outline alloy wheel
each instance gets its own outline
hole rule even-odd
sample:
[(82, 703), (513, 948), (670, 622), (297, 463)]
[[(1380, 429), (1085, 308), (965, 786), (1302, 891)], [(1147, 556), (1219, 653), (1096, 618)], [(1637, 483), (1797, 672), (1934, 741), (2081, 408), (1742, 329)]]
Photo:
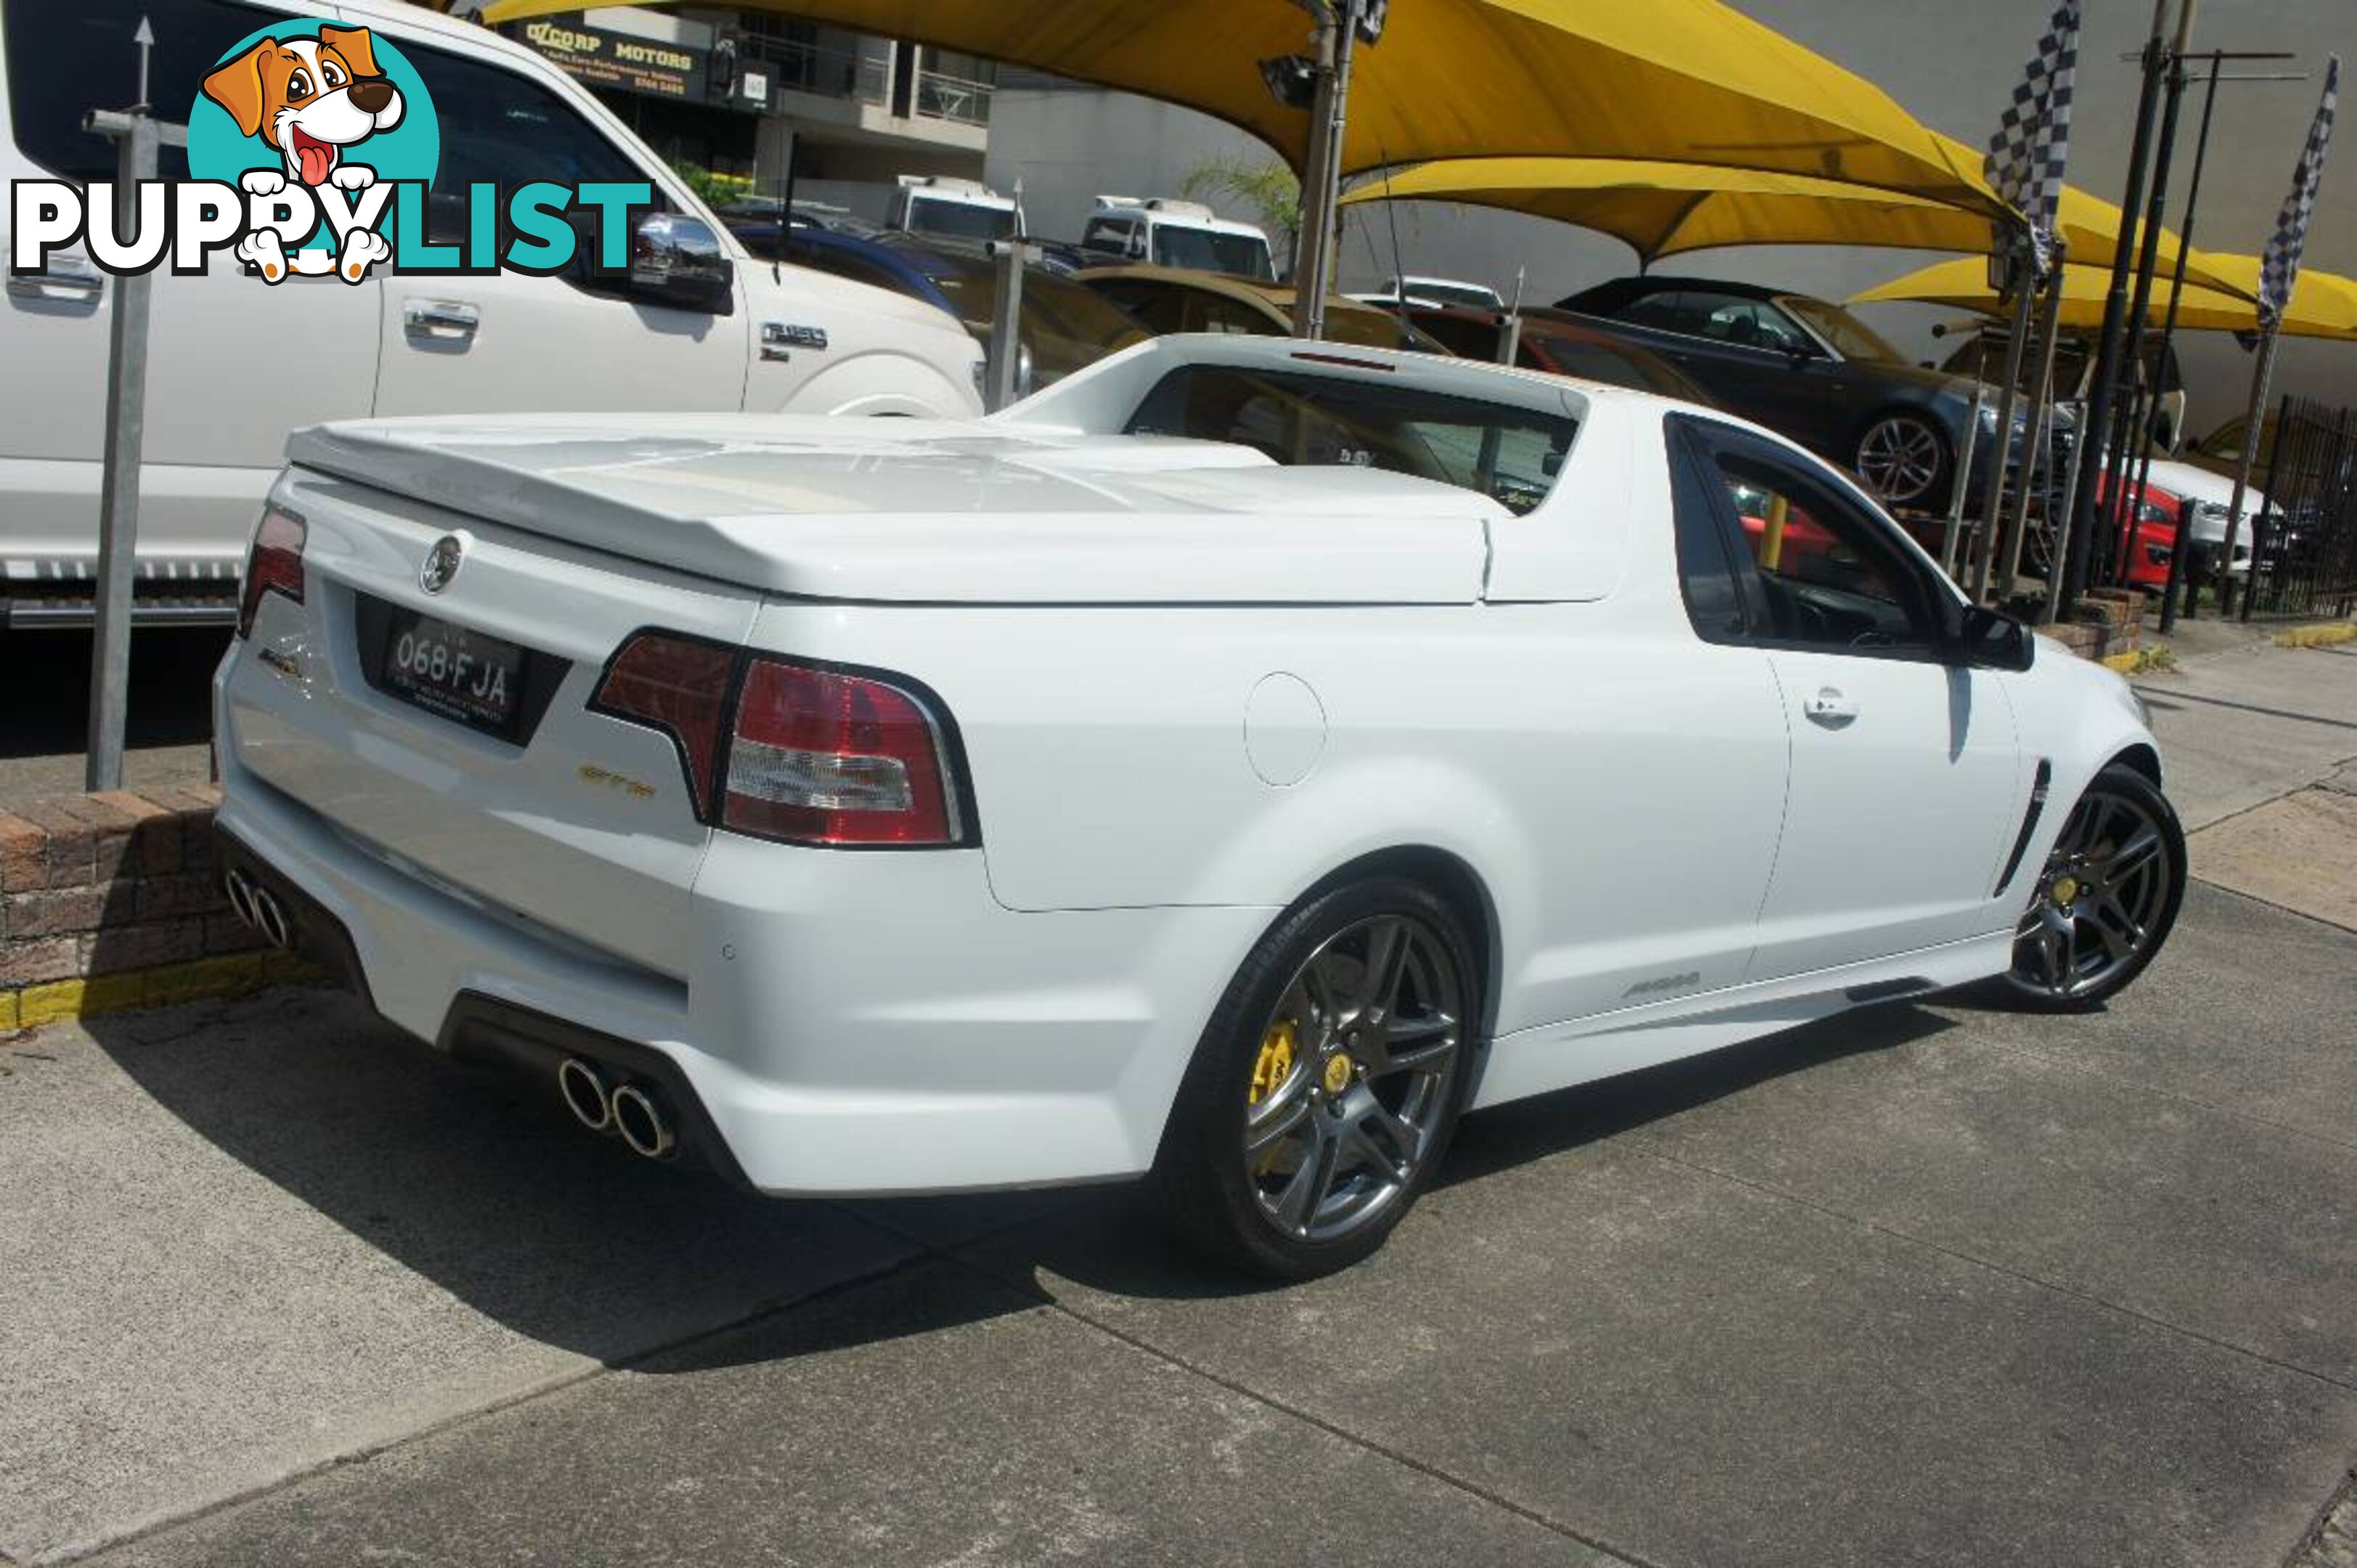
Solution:
[(1873, 424), (1860, 439), (1856, 467), (1860, 478), (1888, 504), (1902, 504), (1927, 499), (1938, 480), (1945, 461), (1944, 443), (1939, 432), (1926, 421), (1910, 414), (1893, 414)]
[(2055, 1002), (2069, 1002), (2100, 992), (2142, 959), (2166, 933), (2177, 879), (2169, 828), (2146, 801), (2099, 779), (2083, 797), (2061, 831), (2038, 883), (2035, 896), (2018, 928), (2013, 978), (2018, 984)]
[(1433, 1157), (1447, 1128), (1464, 1043), (1465, 983), (1440, 933), (1414, 917), (1385, 914), (1349, 924), (1319, 945), (1294, 973), (1267, 1022), (1247, 1093), (1241, 1143), (1247, 1182), (1265, 1218), (1288, 1238), (1315, 1242), (1343, 1239), (1377, 1221), (1410, 1189)]

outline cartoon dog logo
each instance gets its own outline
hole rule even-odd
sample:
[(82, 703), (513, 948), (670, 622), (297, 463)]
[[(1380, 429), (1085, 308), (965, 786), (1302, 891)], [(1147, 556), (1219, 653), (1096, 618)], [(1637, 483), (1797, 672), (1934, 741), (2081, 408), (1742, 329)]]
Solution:
[[(239, 183), (253, 196), (275, 196), (291, 180), (314, 188), (329, 185), (345, 191), (358, 191), (376, 183), (374, 167), (347, 159), (346, 150), (401, 124), (405, 106), (402, 94), (378, 68), (370, 30), (323, 25), (317, 38), (264, 38), (217, 68), (203, 82), (203, 93), (230, 113), (243, 136), (257, 137), (281, 156), (284, 170), (249, 169)], [(274, 284), (288, 273), (279, 237), (262, 230), (240, 245), (239, 254)], [(368, 263), (386, 259), (390, 246), (375, 234), (355, 231), (338, 261), (338, 270), (357, 280)]]

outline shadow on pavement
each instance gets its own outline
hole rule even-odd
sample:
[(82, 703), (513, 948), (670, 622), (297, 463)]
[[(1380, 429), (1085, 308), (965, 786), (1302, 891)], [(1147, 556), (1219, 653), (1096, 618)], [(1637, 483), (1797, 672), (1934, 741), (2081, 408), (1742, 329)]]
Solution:
[[(91, 1019), (86, 1029), (141, 1090), (210, 1144), (437, 1288), (522, 1337), (616, 1364), (665, 1351), (642, 1369), (664, 1372), (767, 1359), (777, 1337), (714, 1333), (921, 1256), (988, 1240), (1000, 1280), (1029, 1281), (1040, 1269), (1103, 1291), (1154, 1299), (1200, 1299), (1253, 1294), (1271, 1287), (1211, 1272), (1165, 1240), (1133, 1187), (860, 1203), (778, 1201), (735, 1191), (695, 1171), (657, 1167), (583, 1132), (533, 1080), (457, 1065), (374, 1018), (340, 993), (292, 989), (246, 1002)], [(1441, 1183), (1454, 1187), (1618, 1134), (1788, 1074), (1931, 1036), (1953, 1026), (1921, 1008), (1895, 1004), (1804, 1027), (1754, 1044), (1484, 1112), (1465, 1122)], [(1038, 1305), (979, 1273), (949, 1270), (909, 1312), (857, 1320), (792, 1353), (904, 1337)]]

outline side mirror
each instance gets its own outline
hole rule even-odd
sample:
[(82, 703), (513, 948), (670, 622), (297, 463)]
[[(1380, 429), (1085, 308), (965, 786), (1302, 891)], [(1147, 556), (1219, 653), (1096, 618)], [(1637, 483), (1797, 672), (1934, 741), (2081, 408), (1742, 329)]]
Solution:
[(1980, 607), (1955, 606), (1948, 629), (1951, 649), (1956, 661), (1970, 667), (2021, 671), (2030, 668), (2036, 651), (2032, 633), (2023, 622), (2001, 612)]
[(628, 294), (647, 303), (710, 315), (728, 316), (734, 312), (734, 266), (711, 230), (699, 220), (676, 213), (651, 212), (641, 215), (630, 238)]

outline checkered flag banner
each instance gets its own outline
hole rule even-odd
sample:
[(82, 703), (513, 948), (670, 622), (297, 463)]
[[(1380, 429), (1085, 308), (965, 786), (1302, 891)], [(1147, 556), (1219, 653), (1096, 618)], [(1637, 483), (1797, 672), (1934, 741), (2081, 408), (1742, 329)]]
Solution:
[(2032, 252), (2040, 278), (2051, 271), (2055, 224), (2068, 158), (2072, 101), (2081, 28), (2081, 0), (2062, 0), (2039, 41), (2021, 84), (2015, 91), (1985, 159), (1985, 174), (1995, 191), (2029, 219)]
[(2336, 113), (2339, 60), (2337, 55), (2330, 60), (2321, 99), (2294, 175), (2292, 187), (2263, 256), (2258, 306), (2262, 326), (2273, 330), (2290, 301), (2299, 271), (2306, 236), (2318, 196)]

